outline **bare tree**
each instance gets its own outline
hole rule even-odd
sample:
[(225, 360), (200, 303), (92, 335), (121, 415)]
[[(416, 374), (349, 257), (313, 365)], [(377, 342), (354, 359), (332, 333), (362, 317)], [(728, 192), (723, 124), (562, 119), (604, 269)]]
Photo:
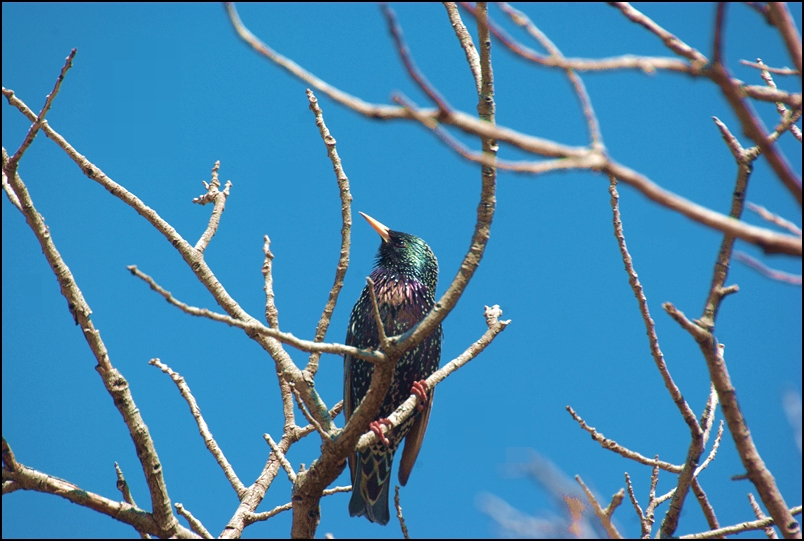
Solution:
[[(241, 21), (233, 4), (226, 7), (238, 36), (255, 51), (314, 89), (307, 91), (309, 105), (333, 167), (339, 191), (342, 222), (340, 256), (327, 302), (311, 339), (302, 339), (281, 330), (274, 291), (272, 241), (265, 235), (263, 249), (264, 317), (250, 314), (228, 289), (204, 256), (218, 230), (229, 196), (237, 197), (231, 185), (219, 179), (220, 163), (215, 163), (204, 192), (192, 202), (213, 205), (206, 229), (193, 244), (130, 189), (112, 178), (59, 134), (46, 119), (77, 52), (72, 50), (40, 112), (33, 112), (13, 90), (3, 88), (4, 97), (32, 123), (27, 134), (12, 154), (3, 149), (3, 188), (36, 236), (71, 312), (97, 362), (97, 372), (129, 430), (148, 485), (151, 512), (136, 504), (118, 467), (118, 487), (126, 501), (118, 502), (28, 466), (14, 457), (10, 442), (3, 441), (3, 494), (28, 489), (57, 495), (131, 525), (142, 535), (193, 537), (212, 535), (198, 518), (178, 503), (175, 510), (187, 520), (190, 528), (181, 526), (173, 508), (155, 444), (126, 380), (90, 317), (92, 311), (27, 189), (18, 167), (40, 131), (57, 144), (85, 175), (136, 212), (174, 247), (195, 277), (214, 298), (221, 311), (193, 306), (176, 297), (147, 272), (132, 264), (128, 270), (180, 311), (240, 329), (274, 361), (285, 426), (278, 440), (264, 435), (270, 452), (257, 478), (243, 483), (209, 429), (188, 382), (158, 358), (150, 362), (171, 377), (190, 409), (207, 447), (239, 500), (220, 536), (238, 538), (249, 525), (292, 510), (291, 536), (314, 537), (320, 522), (320, 498), (351, 488), (331, 486), (344, 469), (346, 455), (376, 443), (378, 436), (367, 429), (391, 383), (394, 363), (431, 333), (450, 314), (473, 277), (485, 253), (496, 206), (497, 173), (503, 169), (537, 176), (556, 171), (581, 170), (605, 173), (609, 180), (614, 235), (648, 336), (650, 352), (664, 384), (691, 435), (685, 461), (677, 464), (642, 455), (604, 436), (568, 406), (572, 418), (605, 448), (653, 469), (647, 506), (641, 506), (627, 472), (625, 484), (645, 537), (654, 534), (655, 513), (668, 501), (658, 532), (662, 536), (678, 536), (679, 518), (691, 489), (710, 527), (701, 538), (775, 526), (784, 537), (801, 538), (800, 526), (793, 516), (801, 510), (787, 504), (753, 441), (728, 372), (724, 349), (715, 336), (716, 321), (723, 299), (739, 289), (727, 282), (736, 239), (758, 246), (765, 252), (801, 258), (801, 230), (758, 206), (753, 208), (789, 233), (741, 221), (754, 162), (763, 158), (786, 190), (801, 205), (801, 180), (775, 141), (789, 132), (801, 141), (796, 123), (801, 116), (801, 92), (779, 90), (773, 75), (801, 75), (801, 39), (785, 4), (772, 4), (758, 8), (784, 41), (794, 66), (793, 70), (775, 69), (758, 60), (754, 65), (766, 84), (752, 85), (733, 78), (721, 52), (727, 5), (719, 4), (709, 58), (627, 4), (614, 4), (623, 16), (663, 41), (675, 57), (627, 56), (595, 60), (568, 58), (522, 13), (503, 3), (501, 16), (524, 29), (543, 54), (514, 38), (490, 17), (485, 4), (459, 6), (446, 2), (446, 13), (473, 77), (477, 99), (477, 114), (455, 109), (418, 68), (391, 8), (382, 8), (395, 47), (406, 70), (433, 105), (424, 109), (399, 93), (393, 105), (369, 103), (327, 83), (268, 46)], [(347, 158), (341, 157), (314, 92), (323, 94), (357, 114), (373, 119), (421, 125), (464, 159), (479, 164), (480, 188), (474, 231), (458, 271), (430, 314), (409, 332), (397, 337), (381, 337), (382, 346), (373, 352), (324, 341), (349, 263), (352, 210)], [(700, 79), (718, 89), (735, 114), (751, 147), (744, 148), (729, 126), (717, 118), (713, 119), (736, 163), (730, 213), (723, 214), (675, 194), (609, 155), (604, 142), (605, 126), (600, 123), (580, 75), (586, 71), (668, 71)], [(662, 307), (697, 343), (709, 372), (711, 391), (702, 412), (695, 411), (671, 376), (636, 268), (624, 239), (629, 226), (619, 207), (618, 183), (625, 183), (658, 204), (723, 234), (702, 315), (693, 320), (668, 301)], [(535, 65), (567, 74), (586, 122), (588, 144), (579, 148), (525, 133), (496, 124), (492, 46), (496, 42)], [(770, 518), (752, 501), (757, 519), (730, 526), (721, 525), (698, 477), (715, 457), (724, 433), (723, 422), (712, 439), (718, 403), (745, 470)], [(342, 405), (328, 403), (315, 388), (321, 354), (348, 354), (374, 364), (371, 392), (342, 428), (335, 421)], [(430, 390), (480, 353), (508, 324), (497, 305), (485, 308), (486, 332), (426, 381)], [(625, 495), (619, 491), (606, 510), (578, 477), (588, 502), (566, 498), (570, 516), (578, 518), (589, 505), (612, 538), (622, 535), (611, 517)], [(256, 512), (282, 468), (293, 485), (291, 501), (266, 512)], [(321, 442), (320, 454), (307, 457), (300, 468), (286, 458), (292, 446), (314, 432)], [(757, 101), (777, 104), (779, 123), (769, 131), (752, 108)], [(777, 271), (744, 253), (738, 257), (776, 279), (800, 284), (800, 278)], [(499, 145), (511, 146), (540, 159), (512, 162), (496, 158)], [(419, 398), (413, 395), (390, 418), (391, 426), (398, 425), (414, 412)], [(660, 471), (677, 475), (675, 488), (662, 496), (655, 493)], [(290, 356), (287, 345), (310, 355), (303, 369)], [(465, 146), (450, 128), (477, 139), (476, 151)], [(298, 423), (296, 409), (306, 418)]]

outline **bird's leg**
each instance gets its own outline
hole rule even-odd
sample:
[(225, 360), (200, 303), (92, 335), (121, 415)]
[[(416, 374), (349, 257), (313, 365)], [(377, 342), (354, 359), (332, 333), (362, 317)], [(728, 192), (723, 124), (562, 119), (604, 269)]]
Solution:
[(382, 431), (382, 425), (385, 425), (389, 427), (389, 429), (393, 427), (392, 423), (388, 418), (383, 418), (378, 420), (370, 422), (369, 429), (376, 434), (378, 438), (384, 445), (389, 446), (390, 442), (386, 436)]
[(419, 398), (419, 402), (417, 406), (418, 411), (423, 411), (428, 400), (428, 396), (427, 392), (426, 381), (423, 379), (413, 383), (411, 390), (411, 394), (415, 394)]

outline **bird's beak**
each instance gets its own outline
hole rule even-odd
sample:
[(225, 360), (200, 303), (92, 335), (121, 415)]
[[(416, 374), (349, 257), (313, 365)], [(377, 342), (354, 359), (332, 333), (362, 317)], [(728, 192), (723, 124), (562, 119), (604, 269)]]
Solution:
[(390, 239), (389, 233), (390, 229), (385, 225), (364, 213), (360, 212), (358, 213), (365, 218), (373, 229), (381, 236), (384, 242), (388, 242)]

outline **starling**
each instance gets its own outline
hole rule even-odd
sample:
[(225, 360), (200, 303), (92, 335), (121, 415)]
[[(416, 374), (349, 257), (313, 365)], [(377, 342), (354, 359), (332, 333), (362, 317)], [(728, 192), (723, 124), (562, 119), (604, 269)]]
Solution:
[[(401, 486), (406, 484), (422, 444), (432, 406), (433, 391), (428, 400), (421, 382), (438, 369), (441, 352), (442, 330), (440, 326), (417, 346), (403, 355), (396, 364), (391, 385), (371, 428), (381, 436), (379, 424), (389, 423), (386, 418), (414, 393), (420, 396), (419, 410), (366, 451), (353, 453), (348, 457), (353, 489), (349, 507), (350, 516), (366, 516), (369, 521), (385, 525), (389, 520), (388, 502), (391, 471), (395, 452), (402, 440), (406, 438), (398, 475)], [(371, 276), (385, 333), (388, 337), (402, 334), (421, 321), (434, 307), (439, 264), (431, 249), (421, 238), (393, 230), (360, 212), (382, 239)], [(368, 284), (352, 309), (345, 344), (361, 348), (377, 348), (380, 344)], [(372, 363), (344, 355), (344, 411), (347, 422), (368, 391), (373, 371)]]

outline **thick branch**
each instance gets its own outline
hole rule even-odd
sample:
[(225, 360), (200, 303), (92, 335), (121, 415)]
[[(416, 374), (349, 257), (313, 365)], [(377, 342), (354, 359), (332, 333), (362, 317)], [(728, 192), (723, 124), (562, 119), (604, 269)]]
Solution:
[(178, 521), (173, 514), (161, 465), (152, 439), (140, 411), (136, 406), (127, 381), (114, 367), (104, 343), (90, 318), (92, 311), (83, 296), (68, 266), (56, 248), (52, 233), (35, 207), (25, 184), (9, 163), (7, 155), (3, 149), (3, 171), (19, 200), (27, 222), (37, 238), (45, 256), (60, 285), (61, 290), (75, 321), (80, 327), (88, 344), (98, 363), (96, 368), (117, 409), (121, 414), (132, 437), (149, 488), (154, 517), (161, 531), (170, 535), (178, 529)]

